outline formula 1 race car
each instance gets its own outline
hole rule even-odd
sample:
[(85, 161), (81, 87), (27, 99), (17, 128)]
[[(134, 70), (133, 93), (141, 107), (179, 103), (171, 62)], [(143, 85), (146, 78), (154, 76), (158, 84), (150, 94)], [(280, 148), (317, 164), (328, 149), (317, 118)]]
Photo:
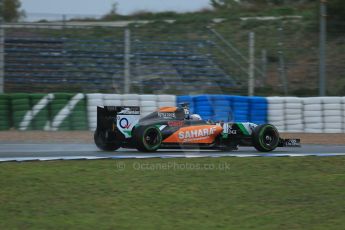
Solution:
[(300, 139), (284, 139), (280, 138), (278, 131), (273, 125), (267, 124), (257, 125), (253, 123), (245, 122), (217, 122), (207, 121), (200, 119), (192, 119), (186, 107), (163, 107), (140, 119), (140, 107), (126, 106), (105, 106), (103, 107), (97, 107), (97, 128), (94, 134), (94, 141), (98, 148), (105, 151), (113, 151), (119, 148), (133, 148), (143, 152), (153, 152), (159, 149), (177, 149), (192, 148), (205, 149), (228, 150), (237, 150), (238, 146), (254, 146), (259, 152), (268, 152), (280, 147), (300, 147)]

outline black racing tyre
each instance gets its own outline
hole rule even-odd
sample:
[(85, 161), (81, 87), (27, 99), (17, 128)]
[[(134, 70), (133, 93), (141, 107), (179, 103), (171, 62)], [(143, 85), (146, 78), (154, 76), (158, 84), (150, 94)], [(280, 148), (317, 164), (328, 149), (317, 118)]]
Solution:
[(105, 132), (100, 132), (100, 131), (96, 129), (96, 130), (94, 133), (94, 141), (96, 145), (100, 150), (107, 151), (114, 151), (121, 147), (119, 142), (115, 141), (110, 141), (112, 142), (107, 141), (105, 136)]
[(137, 149), (142, 152), (155, 152), (160, 146), (162, 142), (162, 138), (161, 131), (155, 126), (143, 126), (136, 128), (134, 131), (134, 135), (133, 135), (136, 146)]
[(277, 129), (272, 125), (268, 124), (264, 124), (256, 127), (253, 131), (252, 138), (254, 147), (259, 151), (262, 152), (268, 152), (272, 151), (278, 146), (279, 142), (279, 133)]

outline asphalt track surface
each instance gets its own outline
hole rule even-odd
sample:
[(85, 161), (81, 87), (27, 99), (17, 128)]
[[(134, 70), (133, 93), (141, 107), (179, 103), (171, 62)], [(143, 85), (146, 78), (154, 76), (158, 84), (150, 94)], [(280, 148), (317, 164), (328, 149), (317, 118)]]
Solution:
[(120, 159), (143, 158), (180, 158), (203, 157), (277, 157), (288, 156), (292, 157), (303, 156), (345, 156), (345, 145), (342, 146), (338, 145), (304, 145), (299, 148), (278, 148), (274, 151), (269, 153), (261, 153), (250, 147), (241, 147), (236, 151), (227, 152), (193, 149), (195, 150), (160, 150), (154, 153), (142, 153), (135, 150), (127, 149), (119, 149), (118, 151), (110, 152), (105, 152), (98, 150), (94, 144), (32, 144), (14, 143), (8, 144), (4, 143), (0, 143), (0, 162), (13, 161), (52, 160), (94, 159)]

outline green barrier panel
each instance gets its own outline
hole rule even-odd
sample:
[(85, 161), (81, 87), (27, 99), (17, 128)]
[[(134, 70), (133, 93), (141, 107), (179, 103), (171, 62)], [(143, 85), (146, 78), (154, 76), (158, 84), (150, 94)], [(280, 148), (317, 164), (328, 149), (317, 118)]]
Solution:
[(54, 94), (54, 99), (50, 105), (52, 130), (87, 130), (88, 126), (86, 108), (86, 102), (84, 94), (74, 94), (76, 95), (68, 94)]
[(31, 108), (29, 94), (23, 93), (16, 93), (10, 95), (11, 106), (12, 112), (12, 118), (13, 124), (16, 129), (25, 130), (30, 130), (32, 127), (26, 122), (24, 121), (26, 120), (32, 116), (31, 112)]
[(84, 98), (79, 100), (75, 105), (70, 115), (71, 119), (71, 126), (72, 130), (88, 130), (88, 122), (86, 108), (86, 99), (84, 96)]
[(50, 118), (49, 117), (49, 107), (52, 96), (53, 95), (43, 94), (31, 94), (30, 97), (31, 104), (31, 108), (33, 116), (31, 122), (32, 128), (35, 130), (44, 130), (45, 126), (50, 123), (49, 122)]
[(50, 109), (54, 115), (57, 113), (66, 106), (67, 106), (67, 105), (69, 101), (69, 99), (56, 99), (52, 100), (52, 101), (50, 105)]
[(74, 94), (70, 93), (54, 93), (54, 99), (57, 100), (61, 99), (62, 100), (70, 100), (72, 98)]
[(29, 94), (27, 93), (14, 93), (10, 94), (10, 97), (12, 100), (17, 99), (27, 99)]
[(11, 125), (10, 124), (10, 103), (9, 96), (6, 94), (0, 94), (0, 130), (7, 130), (9, 129)]
[(69, 109), (65, 111), (62, 109), (67, 108), (68, 108), (68, 104), (71, 99), (73, 96), (73, 94), (63, 93), (55, 93), (54, 95), (54, 99), (51, 101), (50, 106), (50, 114), (51, 126), (52, 130), (70, 130), (71, 128), (70, 122)]
[(15, 93), (16, 94), (4, 95), (0, 95), (0, 130), (8, 130), (12, 125), (19, 130), (88, 130), (88, 122), (86, 108), (86, 100), (84, 94), (57, 93), (53, 94), (37, 94)]

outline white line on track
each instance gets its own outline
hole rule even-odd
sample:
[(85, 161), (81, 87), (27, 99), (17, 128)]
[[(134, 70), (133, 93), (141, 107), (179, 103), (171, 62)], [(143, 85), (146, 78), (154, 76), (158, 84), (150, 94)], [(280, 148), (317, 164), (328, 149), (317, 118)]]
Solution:
[(0, 162), (4, 162), (15, 161), (19, 162), (28, 161), (43, 161), (66, 160), (88, 160), (111, 159), (139, 159), (160, 158), (164, 159), (179, 158), (202, 158), (209, 157), (213, 158), (224, 157), (279, 157), (298, 157), (315, 156), (322, 157), (341, 156), (345, 156), (345, 153), (300, 153), (296, 154), (201, 154), (203, 155), (195, 154), (180, 155), (174, 154), (158, 154), (136, 155), (121, 155), (99, 156), (72, 156), (50, 157), (12, 157), (0, 158)]

